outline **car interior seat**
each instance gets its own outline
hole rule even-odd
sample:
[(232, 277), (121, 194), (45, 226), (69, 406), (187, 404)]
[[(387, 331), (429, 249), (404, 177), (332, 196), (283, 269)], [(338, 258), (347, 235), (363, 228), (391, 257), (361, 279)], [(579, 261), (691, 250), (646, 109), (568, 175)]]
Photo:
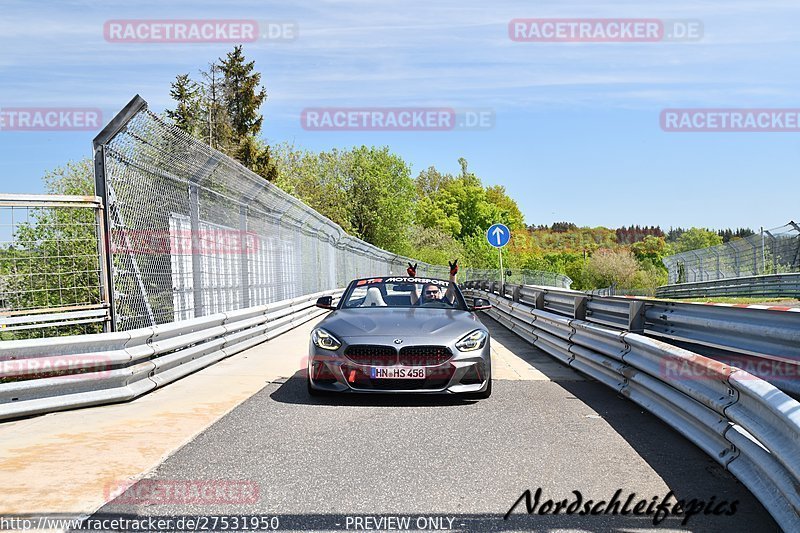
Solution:
[(365, 298), (362, 307), (372, 307), (376, 306), (381, 307), (387, 306), (380, 291), (379, 287), (369, 287)]

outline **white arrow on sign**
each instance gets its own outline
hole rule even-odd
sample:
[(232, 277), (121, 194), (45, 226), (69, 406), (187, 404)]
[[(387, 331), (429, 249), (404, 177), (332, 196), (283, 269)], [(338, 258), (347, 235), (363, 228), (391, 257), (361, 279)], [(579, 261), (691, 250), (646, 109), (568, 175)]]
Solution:
[(497, 227), (493, 230), (492, 235), (496, 237), (497, 242), (498, 246), (501, 245), (502, 240), (502, 236), (506, 233), (499, 227)]

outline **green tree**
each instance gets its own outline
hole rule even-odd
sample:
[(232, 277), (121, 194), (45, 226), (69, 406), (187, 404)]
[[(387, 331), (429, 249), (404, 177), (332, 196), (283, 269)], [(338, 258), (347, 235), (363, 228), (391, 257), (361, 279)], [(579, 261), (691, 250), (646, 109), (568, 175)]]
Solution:
[(516, 202), (506, 192), (505, 187), (498, 185), (486, 188), (486, 198), (488, 202), (496, 207), (500, 218), (512, 231), (523, 231), (526, 227), (523, 216)]
[(668, 284), (668, 274), (666, 268), (660, 268), (656, 265), (649, 262), (641, 263), (641, 267), (636, 273), (630, 283), (630, 288), (640, 290), (644, 290), (654, 295), (656, 287)]
[(240, 162), (245, 166), (257, 174), (272, 182), (277, 178), (278, 171), (271, 155), (270, 147), (261, 140), (253, 136), (248, 136), (243, 139), (238, 146), (233, 154), (234, 158)]
[(255, 71), (255, 61), (246, 61), (241, 44), (223, 58), (220, 58), (219, 68), (223, 76), (222, 84), (225, 104), (233, 133), (233, 144), (238, 145), (248, 137), (260, 134), (263, 122), (263, 117), (259, 111), (267, 96), (266, 90), (260, 86), (261, 74)]
[(277, 174), (275, 184), (283, 190), (296, 197), (340, 226), (348, 233), (352, 233), (347, 195), (345, 185), (346, 165), (343, 153), (335, 149), (329, 152), (317, 153), (305, 150), (297, 149), (285, 142), (276, 146), (275, 159)]
[(201, 75), (204, 81), (201, 85), (201, 126), (199, 134), (194, 135), (208, 144), (213, 148), (225, 152), (229, 150), (232, 145), (232, 128), (226, 106), (223, 88), (223, 83), (219, 65), (213, 61), (205, 71), (201, 71)]
[(723, 239), (720, 235), (713, 231), (701, 228), (692, 228), (682, 233), (678, 238), (674, 248), (676, 253), (699, 249), (722, 244)]
[(334, 150), (317, 154), (307, 151), (297, 150), (285, 143), (276, 150), (277, 173), (276, 184), (284, 190), (294, 195), (338, 224), (347, 232), (375, 245), (397, 253), (407, 254), (411, 252), (410, 229), (413, 223), (413, 211), (416, 193), (408, 165), (398, 156), (391, 153), (387, 147), (380, 148), (363, 146), (346, 151)]
[(464, 246), (450, 235), (435, 228), (431, 228), (418, 226), (413, 226), (410, 232), (411, 250), (410, 254), (416, 259), (435, 265), (446, 265), (455, 258), (465, 258)]
[(350, 225), (358, 237), (375, 245), (397, 253), (408, 252), (409, 238), (409, 230), (412, 220), (412, 208), (415, 198), (415, 190), (408, 165), (398, 156), (391, 153), (387, 147), (380, 148), (361, 146), (346, 154), (347, 168), (345, 187), (350, 217)]
[(201, 93), (200, 86), (188, 76), (190, 74), (182, 74), (177, 76), (175, 81), (171, 85), (170, 95), (177, 104), (175, 110), (167, 110), (166, 113), (169, 118), (173, 120), (176, 126), (193, 136), (197, 136), (202, 131), (201, 106)]
[(657, 267), (667, 270), (662, 261), (664, 257), (671, 254), (671, 248), (666, 242), (664, 237), (656, 237), (648, 234), (644, 239), (631, 245), (631, 250), (637, 259), (642, 263), (647, 262)]
[(264, 119), (259, 110), (267, 97), (266, 91), (260, 84), (262, 75), (255, 70), (255, 61), (246, 61), (242, 46), (237, 46), (218, 62), (211, 63), (206, 71), (200, 72), (204, 83), (198, 83), (190, 79), (188, 74), (179, 75), (173, 83), (170, 94), (177, 104), (175, 109), (165, 112), (175, 122), (176, 126), (237, 160), (252, 171), (270, 181), (274, 181), (278, 175), (269, 146), (259, 138)]
[[(82, 208), (31, 208), (29, 219), (15, 227), (11, 243), (0, 251), (0, 281), (7, 296), (4, 305), (13, 310), (54, 308), (68, 306), (99, 304), (101, 299), (99, 284), (99, 261), (95, 214), (93, 210)], [(45, 174), (43, 180), (47, 194), (72, 195), (94, 195), (93, 163), (89, 158), (76, 162), (71, 162)], [(59, 335), (100, 332), (100, 324), (66, 326), (57, 329), (21, 331), (13, 333), (14, 338), (38, 337), (44, 335)]]
[(415, 186), (420, 196), (431, 196), (436, 194), (443, 190), (454, 179), (452, 175), (448, 174), (441, 174), (435, 167), (431, 166), (429, 168), (420, 172), (415, 181)]
[(623, 248), (617, 249), (601, 249), (594, 253), (588, 261), (586, 267), (587, 280), (597, 288), (612, 286), (630, 289), (634, 278), (639, 269), (639, 265), (631, 252)]

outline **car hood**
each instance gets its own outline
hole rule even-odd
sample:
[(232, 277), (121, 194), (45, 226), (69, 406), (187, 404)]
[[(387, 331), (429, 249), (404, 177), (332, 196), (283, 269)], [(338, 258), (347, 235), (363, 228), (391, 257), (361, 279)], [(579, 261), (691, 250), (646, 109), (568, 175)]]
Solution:
[(343, 337), (366, 336), (420, 336), (435, 335), (444, 339), (465, 334), (475, 329), (484, 329), (479, 320), (470, 312), (459, 310), (431, 308), (371, 308), (367, 309), (346, 309), (334, 311), (318, 325), (336, 336)]

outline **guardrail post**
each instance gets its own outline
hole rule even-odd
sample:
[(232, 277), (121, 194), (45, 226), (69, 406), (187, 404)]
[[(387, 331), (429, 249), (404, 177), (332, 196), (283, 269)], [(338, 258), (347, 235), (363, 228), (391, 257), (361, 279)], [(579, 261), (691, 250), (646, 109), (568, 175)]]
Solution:
[(543, 310), (545, 306), (545, 293), (542, 291), (536, 291), (534, 294), (534, 299), (533, 303), (536, 310)]
[(588, 300), (588, 296), (575, 296), (573, 318), (580, 320), (586, 320), (586, 311)]
[(520, 300), (520, 296), (521, 286), (517, 285), (515, 285), (512, 294), (512, 301), (515, 302), (519, 302)]
[(645, 317), (645, 302), (637, 300), (634, 300), (629, 303), (628, 331), (635, 333), (644, 333)]

